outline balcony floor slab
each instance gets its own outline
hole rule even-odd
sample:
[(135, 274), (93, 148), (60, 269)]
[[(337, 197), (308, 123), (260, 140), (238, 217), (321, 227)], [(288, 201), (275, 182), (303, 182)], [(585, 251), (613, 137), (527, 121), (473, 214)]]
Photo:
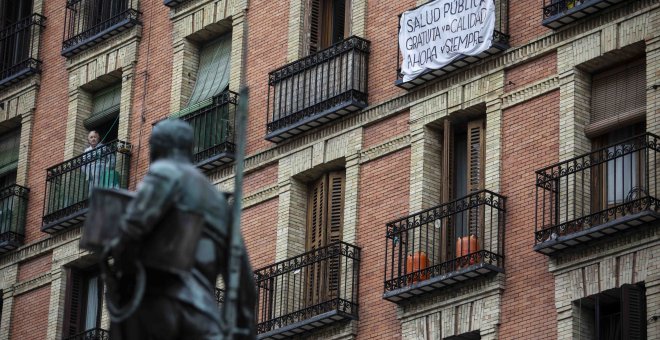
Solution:
[(79, 224), (85, 220), (87, 216), (88, 208), (83, 208), (75, 212), (59, 219), (49, 223), (42, 226), (41, 230), (46, 233), (52, 234), (68, 229), (73, 226)]
[(560, 251), (594, 241), (608, 236), (612, 236), (645, 225), (647, 225), (656, 220), (660, 219), (660, 213), (652, 210), (644, 210), (637, 213), (624, 216), (611, 221), (577, 232), (562, 236), (536, 244), (533, 248), (533, 250), (546, 255), (552, 255)]
[(333, 310), (293, 324), (278, 328), (274, 330), (257, 335), (257, 339), (283, 339), (315, 330), (319, 328), (343, 321), (357, 319), (356, 317), (347, 313), (337, 310)]
[(504, 273), (504, 269), (489, 263), (482, 262), (459, 270), (442, 275), (436, 276), (426, 280), (414, 283), (408, 286), (388, 291), (383, 294), (383, 298), (396, 303), (428, 293), (439, 290), (443, 288), (464, 282), (477, 279), (481, 277), (498, 273)]
[(623, 0), (584, 0), (581, 5), (574, 6), (574, 7), (550, 16), (542, 20), (542, 25), (552, 29), (558, 29), (590, 15), (594, 14), (616, 4), (625, 1)]

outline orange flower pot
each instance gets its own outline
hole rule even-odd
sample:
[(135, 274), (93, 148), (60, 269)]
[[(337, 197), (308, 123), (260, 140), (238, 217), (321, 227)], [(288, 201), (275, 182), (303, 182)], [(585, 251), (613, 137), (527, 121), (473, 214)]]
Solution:
[[(427, 256), (424, 252), (415, 252), (407, 256), (406, 263), (406, 274), (410, 274), (429, 267), (430, 266), (430, 262)], [(412, 283), (429, 279), (428, 273), (417, 273), (413, 275)]]
[[(458, 238), (456, 244), (456, 258), (458, 258), (469, 255), (469, 254), (474, 253), (480, 250), (479, 248), (478, 239), (476, 235), (469, 235), (471, 236), (466, 236)], [(479, 261), (476, 257), (471, 257), (468, 265), (472, 265)], [(469, 261), (461, 261), (462, 263), (459, 264), (459, 269), (463, 265)]]

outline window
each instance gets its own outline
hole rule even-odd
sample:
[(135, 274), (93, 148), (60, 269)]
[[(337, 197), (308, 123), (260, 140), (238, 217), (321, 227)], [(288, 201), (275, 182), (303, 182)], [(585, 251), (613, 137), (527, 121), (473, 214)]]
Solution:
[(341, 41), (350, 35), (350, 18), (351, 0), (307, 0), (306, 6), (305, 29), (307, 33), (307, 48), (305, 49), (309, 54), (313, 54), (332, 45)]
[(0, 188), (4, 188), (12, 185), (16, 183), (16, 179), (19, 155), (20, 135), (20, 129), (17, 129), (0, 136)]
[(233, 110), (229, 110), (230, 105), (221, 105), (221, 95), (226, 93), (229, 88), (231, 57), (231, 31), (201, 46), (199, 53), (199, 64), (195, 83), (189, 100), (185, 108), (171, 115), (172, 117), (181, 118), (192, 125), (194, 134), (194, 148), (193, 152), (196, 156), (206, 150), (212, 149), (226, 141), (232, 133), (233, 121)]
[(646, 299), (644, 286), (638, 285), (625, 284), (620, 288), (608, 290), (603, 292), (574, 302), (577, 311), (574, 315), (573, 321), (577, 326), (582, 336), (604, 340), (631, 340), (646, 339)]
[(31, 31), (17, 27), (11, 28), (24, 19), (30, 17), (32, 9), (32, 0), (0, 0), (0, 34), (0, 72), (25, 61), (31, 53), (29, 52), (31, 38), (30, 33)]
[[(610, 160), (597, 166), (593, 174), (593, 191), (592, 203), (594, 211), (600, 211), (636, 198), (645, 191), (643, 174), (644, 152), (631, 151), (635, 142), (630, 139), (645, 131), (644, 121), (645, 117), (646, 96), (645, 65), (644, 60), (636, 60), (623, 66), (592, 75), (591, 112), (590, 123), (586, 128), (586, 133), (592, 137), (592, 150), (604, 149), (598, 156)], [(614, 144), (618, 145), (602, 149)]]
[(92, 103), (92, 110), (89, 118), (85, 119), (83, 122), (84, 127), (89, 131), (95, 130), (99, 133), (102, 143), (107, 143), (116, 140), (118, 135), (118, 120), (120, 111), (121, 93), (121, 83), (96, 92), (93, 96)]
[[(345, 171), (328, 172), (310, 185), (308, 191), (306, 250), (310, 251), (322, 248), (334, 242), (342, 241), (343, 223), (343, 214), (345, 183)], [(306, 301), (308, 307), (338, 296), (339, 263), (334, 258), (327, 262), (323, 261), (309, 267), (306, 284)]]
[(103, 291), (103, 285), (98, 272), (92, 271), (85, 271), (74, 268), (69, 268), (67, 272), (67, 283), (65, 313), (65, 321), (63, 334), (65, 338), (73, 336), (94, 329), (100, 328), (100, 324), (102, 311)]
[[(442, 157), (442, 203), (447, 203), (467, 196), (484, 188), (485, 119), (479, 118), (466, 121), (453, 121), (446, 119), (443, 126)], [(452, 219), (446, 220), (447, 226), (436, 226), (442, 230), (442, 244), (446, 245), (445, 251), (441, 255), (448, 259), (465, 255), (483, 248), (476, 244), (483, 241), (483, 209), (466, 209), (455, 215)], [(452, 253), (455, 248), (457, 253)], [(440, 219), (437, 223), (442, 223)], [(453, 244), (454, 240), (458, 244)]]

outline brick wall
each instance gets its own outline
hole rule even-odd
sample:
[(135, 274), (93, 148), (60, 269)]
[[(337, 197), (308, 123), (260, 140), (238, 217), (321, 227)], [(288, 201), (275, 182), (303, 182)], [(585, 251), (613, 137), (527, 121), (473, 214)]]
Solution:
[(559, 90), (503, 111), (503, 138), (502, 157), (502, 194), (507, 197), (507, 217), (505, 247), (506, 288), (503, 292), (500, 337), (504, 339), (551, 339), (556, 337), (556, 316), (554, 304), (554, 283), (552, 275), (547, 271), (547, 257), (531, 250), (533, 243), (535, 195), (534, 197), (535, 170), (552, 164), (558, 161)]
[(244, 178), (244, 183), (243, 192), (248, 195), (257, 191), (265, 187), (275, 184), (277, 181), (278, 172), (278, 168), (277, 164), (273, 164), (257, 171), (247, 174)]
[(50, 285), (47, 285), (15, 297), (14, 298), (14, 309), (11, 321), (11, 339), (46, 339), (48, 323), (47, 322), (49, 314)]
[[(283, 4), (288, 1), (255, 0), (250, 2), (250, 7), (247, 16), (249, 31), (247, 41), (247, 52), (246, 81), (251, 91), (250, 96), (247, 141), (247, 154), (270, 147), (272, 143), (265, 140), (267, 119), (268, 83), (268, 72), (287, 64), (287, 34), (289, 5)], [(270, 20), (264, 18), (275, 18)]]
[(512, 91), (534, 82), (541, 80), (557, 73), (557, 55), (555, 51), (539, 58), (523, 64), (515, 68), (506, 71), (505, 76), (505, 91)]
[(18, 276), (17, 282), (23, 282), (37, 277), (41, 275), (45, 274), (51, 270), (51, 262), (52, 258), (50, 253), (37, 257), (19, 265)]
[(544, 0), (531, 0), (521, 1), (509, 0), (509, 23), (510, 45), (513, 47), (522, 45), (540, 36), (552, 31), (541, 24), (542, 18), (542, 13)]
[(359, 183), (360, 191), (358, 210), (358, 245), (362, 250), (362, 260), (360, 266), (360, 311), (360, 320), (358, 330), (358, 339), (399, 339), (401, 332), (401, 325), (396, 316), (396, 305), (382, 299), (383, 289), (385, 246), (385, 224), (389, 221), (408, 214), (409, 189), (408, 185), (410, 157), (410, 148), (399, 151), (361, 166)]
[(253, 269), (257, 269), (274, 263), (277, 225), (277, 219), (278, 199), (275, 198), (246, 209), (242, 213), (242, 219), (241, 228), (247, 247)]
[(366, 149), (370, 148), (395, 137), (398, 137), (409, 131), (409, 111), (405, 111), (401, 113), (367, 127), (363, 131), (363, 141), (362, 148)]

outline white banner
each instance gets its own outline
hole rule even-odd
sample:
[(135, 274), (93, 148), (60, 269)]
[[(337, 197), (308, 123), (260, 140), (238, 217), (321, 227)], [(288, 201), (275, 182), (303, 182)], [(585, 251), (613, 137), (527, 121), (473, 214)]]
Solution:
[(491, 47), (495, 21), (495, 7), (494, 0), (435, 0), (414, 10), (403, 12), (400, 20), (399, 45), (403, 58), (401, 68), (404, 82), (410, 81), (428, 69), (439, 69), (463, 55), (477, 55)]

